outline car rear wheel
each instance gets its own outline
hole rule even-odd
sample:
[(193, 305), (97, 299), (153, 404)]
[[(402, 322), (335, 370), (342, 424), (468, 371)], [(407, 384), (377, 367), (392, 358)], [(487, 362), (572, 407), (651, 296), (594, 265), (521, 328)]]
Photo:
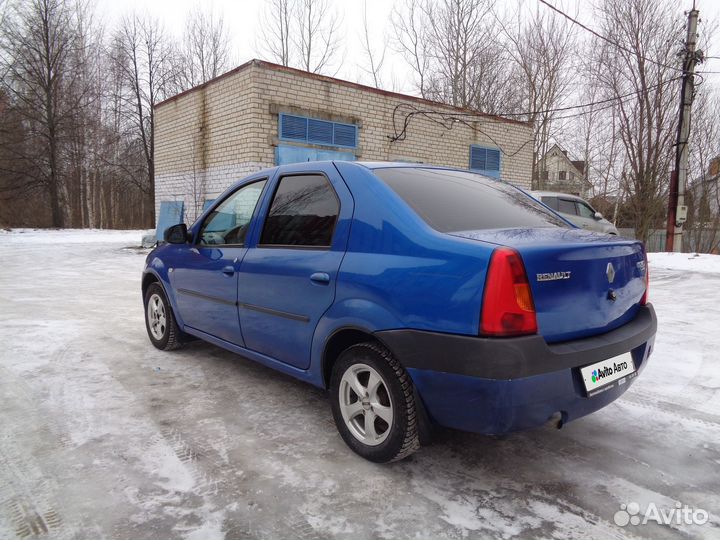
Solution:
[(371, 461), (381, 463), (403, 459), (419, 448), (418, 424), (412, 382), (408, 374), (388, 350), (377, 344), (368, 342), (351, 346), (342, 353), (333, 367), (330, 386), (332, 411), (337, 428), (347, 445), (359, 455)]
[(173, 313), (163, 289), (158, 283), (152, 283), (148, 288), (145, 295), (145, 317), (146, 327), (150, 340), (155, 347), (161, 350), (171, 350), (179, 348), (182, 344), (180, 340), (181, 333), (175, 320)]

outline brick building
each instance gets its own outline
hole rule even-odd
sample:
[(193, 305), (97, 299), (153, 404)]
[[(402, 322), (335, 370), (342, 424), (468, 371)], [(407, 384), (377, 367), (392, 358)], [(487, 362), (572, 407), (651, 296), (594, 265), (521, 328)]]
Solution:
[(159, 103), (155, 109), (155, 190), (156, 214), (162, 220), (168, 209), (178, 214), (174, 219), (192, 222), (204, 207), (232, 183), (251, 172), (278, 164), (321, 159), (418, 162), (474, 169), (524, 187), (530, 187), (533, 131), (528, 123), (473, 112), (406, 95), (394, 93), (257, 60), (253, 60), (213, 80)]

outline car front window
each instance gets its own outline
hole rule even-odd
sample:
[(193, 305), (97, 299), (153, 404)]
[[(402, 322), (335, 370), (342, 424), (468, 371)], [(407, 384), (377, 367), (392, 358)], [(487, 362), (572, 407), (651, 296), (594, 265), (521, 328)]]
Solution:
[(247, 230), (258, 201), (266, 183), (266, 180), (261, 180), (242, 187), (229, 196), (213, 210), (203, 223), (200, 234), (200, 244), (207, 245), (243, 245), (247, 234)]
[(577, 203), (580, 216), (586, 218), (594, 218), (595, 212), (590, 206), (582, 202)]

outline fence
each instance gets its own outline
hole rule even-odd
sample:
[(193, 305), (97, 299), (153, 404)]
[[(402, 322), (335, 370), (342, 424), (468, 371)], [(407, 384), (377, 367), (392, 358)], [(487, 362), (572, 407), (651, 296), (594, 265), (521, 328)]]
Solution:
[[(683, 230), (683, 252), (694, 252), (698, 251), (698, 246), (706, 246), (713, 244), (714, 248), (710, 250), (711, 254), (720, 252), (720, 231), (712, 230), (693, 231), (687, 230)], [(654, 229), (649, 232), (648, 238), (645, 244), (648, 252), (665, 252), (666, 232), (664, 229)], [(619, 228), (618, 231), (620, 236), (635, 238), (635, 230), (631, 228)]]

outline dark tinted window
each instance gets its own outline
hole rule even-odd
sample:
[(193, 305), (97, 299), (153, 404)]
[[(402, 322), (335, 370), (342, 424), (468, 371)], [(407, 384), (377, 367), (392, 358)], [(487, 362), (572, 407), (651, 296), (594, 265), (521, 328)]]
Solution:
[(541, 198), (542, 202), (552, 209), (557, 211), (558, 209), (558, 200), (556, 197), (544, 196), (542, 197)]
[(567, 227), (565, 223), (532, 198), (508, 184), (469, 172), (421, 168), (387, 168), (373, 171), (384, 181), (433, 228), (441, 232), (452, 232), (483, 229), (560, 226)]
[(562, 213), (573, 215), (577, 215), (577, 211), (576, 209), (575, 202), (571, 200), (565, 199), (558, 199), (558, 211)]
[(265, 185), (267, 181), (263, 180), (245, 186), (231, 194), (211, 212), (205, 220), (200, 233), (200, 243), (207, 245), (225, 244), (238, 245), (244, 244), (250, 222), (256, 206)]
[(336, 195), (328, 180), (323, 175), (296, 175), (281, 178), (272, 203), (262, 234), (260, 243), (266, 245), (315, 246), (330, 246), (333, 232), (339, 209), (339, 203)]

